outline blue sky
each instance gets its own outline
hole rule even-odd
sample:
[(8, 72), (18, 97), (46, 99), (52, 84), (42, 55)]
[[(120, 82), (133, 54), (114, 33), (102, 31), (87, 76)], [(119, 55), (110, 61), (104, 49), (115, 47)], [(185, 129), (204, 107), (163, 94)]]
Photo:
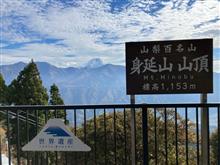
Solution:
[(220, 0), (209, 0), (205, 1), (197, 0), (93, 0), (39, 0), (35, 1), (27, 0), (0, 0), (1, 4), (1, 22), (0, 26), (1, 34), (1, 39), (0, 43), (1, 51), (0, 59), (2, 64), (9, 64), (21, 61), (28, 62), (32, 58), (36, 61), (43, 61), (48, 62), (60, 67), (78, 66), (82, 66), (89, 60), (93, 58), (100, 58), (106, 63), (110, 63), (124, 65), (125, 57), (124, 43), (130, 41), (141, 41), (196, 38), (214, 38), (214, 44), (215, 59), (214, 63), (215, 71), (220, 72)]

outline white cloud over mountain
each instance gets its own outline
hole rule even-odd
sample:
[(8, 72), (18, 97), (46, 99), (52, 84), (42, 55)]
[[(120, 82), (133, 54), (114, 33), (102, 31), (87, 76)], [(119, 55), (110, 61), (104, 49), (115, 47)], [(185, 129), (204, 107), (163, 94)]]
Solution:
[[(94, 1), (88, 0), (66, 1), (66, 3), (56, 0), (31, 1), (21, 0), (1, 0), (1, 23), (0, 27), (1, 31), (1, 63), (5, 64), (9, 63), (13, 63), (21, 60), (26, 62), (33, 58), (37, 61), (46, 61), (54, 64), (58, 66), (78, 66), (93, 58), (101, 58), (105, 63), (124, 64), (125, 54), (124, 43), (128, 41), (138, 41), (195, 38), (214, 38), (214, 48), (220, 48), (220, 1), (216, 0), (201, 1), (189, 0), (191, 1), (181, 0), (174, 0), (170, 1), (166, 0), (157, 1), (151, 0), (129, 0), (116, 3), (112, 0), (106, 0)], [(46, 39), (55, 39), (49, 41)], [(215, 64), (220, 63), (217, 60)]]
[(214, 72), (220, 73), (220, 60), (215, 60), (214, 63)]

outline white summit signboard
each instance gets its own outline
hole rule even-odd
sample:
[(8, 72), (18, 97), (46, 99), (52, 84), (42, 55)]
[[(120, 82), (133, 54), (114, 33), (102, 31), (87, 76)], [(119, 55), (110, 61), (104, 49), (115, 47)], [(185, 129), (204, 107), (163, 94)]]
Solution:
[(22, 148), (23, 151), (80, 151), (87, 152), (91, 150), (91, 148), (79, 139), (70, 131), (66, 127), (61, 119), (50, 119), (44, 127), (37, 136)]

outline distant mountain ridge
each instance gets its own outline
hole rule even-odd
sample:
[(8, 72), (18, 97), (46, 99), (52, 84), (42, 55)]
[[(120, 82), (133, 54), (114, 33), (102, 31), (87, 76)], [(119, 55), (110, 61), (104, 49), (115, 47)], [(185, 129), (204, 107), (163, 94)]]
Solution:
[[(36, 62), (44, 85), (49, 91), (49, 87), (54, 83), (57, 84), (61, 92), (62, 97), (63, 97), (66, 104), (99, 104), (106, 103), (113, 104), (117, 100), (118, 103), (125, 103), (124, 99), (128, 99), (123, 91), (125, 88), (125, 84), (122, 83), (126, 81), (123, 75), (125, 71), (124, 67), (115, 65), (108, 64), (104, 64), (98, 61), (98, 65), (95, 66), (90, 63), (84, 67), (80, 68), (68, 67), (70, 68), (59, 68), (48, 63), (44, 62)], [(10, 65), (4, 65), (0, 66), (0, 70), (2, 73), (6, 82), (6, 84), (10, 84), (13, 79), (16, 78), (19, 73), (27, 64), (20, 62)], [(120, 98), (121, 94), (118, 93), (123, 93), (124, 97)]]
[[(48, 63), (44, 62), (36, 62), (40, 73), (43, 84), (47, 89), (49, 91), (50, 86), (54, 83), (56, 83), (60, 89), (61, 95), (64, 100), (65, 104), (125, 104), (129, 103), (129, 97), (126, 93), (125, 68), (126, 67), (122, 66), (109, 64), (95, 65), (91, 65), (94, 67), (88, 67), (88, 65), (80, 68), (68, 67), (70, 68), (59, 68)], [(169, 95), (142, 95), (136, 96), (136, 103), (153, 103), (157, 104), (170, 103), (200, 103), (200, 94), (177, 94)], [(13, 79), (16, 78), (19, 73), (27, 64), (20, 62), (10, 65), (4, 65), (0, 66), (0, 72), (2, 73), (7, 84), (10, 84)], [(215, 103), (220, 102), (220, 73), (214, 73), (214, 94), (208, 94), (208, 102), (213, 102)], [(68, 111), (68, 119), (73, 122), (73, 111)], [(83, 113), (79, 112), (79, 121), (77, 122), (83, 121)], [(194, 115), (189, 115), (191, 119), (195, 118)], [(87, 117), (91, 117), (94, 115), (89, 113)], [(214, 115), (213, 122), (216, 117), (215, 114), (211, 114)], [(181, 111), (178, 112), (184, 115)]]
[[(92, 59), (86, 66), (79, 68), (72, 67), (66, 68), (59, 68), (48, 63), (44, 62), (36, 62), (42, 78), (44, 86), (49, 90), (49, 88), (53, 83), (57, 84), (61, 92), (61, 96), (62, 96), (66, 104), (110, 104), (129, 103), (129, 96), (126, 95), (125, 70), (125, 67), (123, 66), (108, 64), (103, 64), (102, 60), (96, 59)], [(193, 95), (185, 94), (183, 95), (177, 94), (175, 95), (157, 95), (137, 96), (136, 102), (140, 103), (187, 103), (191, 102), (200, 103), (199, 94), (191, 94)], [(4, 65), (0, 66), (0, 70), (2, 73), (7, 84), (9, 84), (19, 73), (27, 64), (20, 62), (14, 64), (8, 65)], [(220, 102), (220, 73), (214, 73), (214, 94), (209, 94), (209, 102)]]

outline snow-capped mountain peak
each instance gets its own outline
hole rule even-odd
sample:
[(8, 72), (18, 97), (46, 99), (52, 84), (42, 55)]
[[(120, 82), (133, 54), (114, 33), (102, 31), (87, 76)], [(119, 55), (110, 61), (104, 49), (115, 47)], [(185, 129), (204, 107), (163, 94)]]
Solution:
[(97, 68), (103, 66), (103, 61), (99, 58), (96, 58), (92, 59), (89, 61), (88, 62), (86, 65), (86, 68)]

